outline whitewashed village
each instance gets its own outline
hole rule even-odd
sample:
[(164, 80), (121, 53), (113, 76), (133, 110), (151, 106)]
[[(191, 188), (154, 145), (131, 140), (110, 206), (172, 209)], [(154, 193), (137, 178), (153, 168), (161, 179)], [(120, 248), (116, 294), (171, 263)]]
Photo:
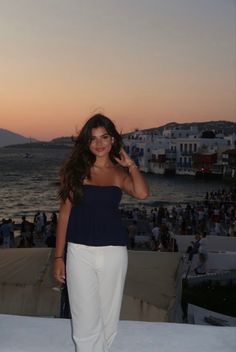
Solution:
[(188, 175), (192, 176), (203, 175), (222, 176), (226, 178), (236, 178), (236, 136), (235, 132), (226, 136), (223, 131), (219, 132), (210, 130), (200, 131), (197, 126), (191, 125), (187, 128), (182, 128), (174, 123), (165, 127), (161, 133), (158, 128), (154, 128), (142, 130), (138, 130), (123, 135), (123, 139), (126, 150), (138, 164), (140, 168), (143, 172), (150, 172), (156, 174), (165, 174)]
[[(154, 128), (142, 130), (136, 130), (123, 136), (125, 148), (128, 153), (136, 162), (144, 173), (152, 173), (158, 175), (174, 175), (217, 178), (230, 181), (230, 184), (235, 186), (236, 174), (236, 132), (226, 133), (223, 129), (220, 131), (209, 129), (199, 129), (197, 125), (190, 125), (186, 127), (173, 123), (166, 126), (161, 130), (158, 128)], [(217, 282), (221, 285), (228, 284), (236, 281), (235, 268), (236, 270), (236, 238), (221, 236), (210, 236), (208, 239), (208, 274), (197, 276), (194, 274), (193, 267), (196, 266), (197, 258), (194, 256), (194, 261), (189, 264), (188, 260), (184, 263), (183, 278), (187, 279), (188, 285), (195, 287), (207, 284), (211, 285), (213, 282)], [(218, 314), (190, 304), (188, 308), (188, 321), (202, 324), (206, 323), (206, 315), (215, 317), (219, 324), (224, 324), (235, 325), (236, 319), (229, 316)], [(184, 253), (190, 240), (189, 236), (178, 236), (173, 235), (176, 239), (181, 252)]]

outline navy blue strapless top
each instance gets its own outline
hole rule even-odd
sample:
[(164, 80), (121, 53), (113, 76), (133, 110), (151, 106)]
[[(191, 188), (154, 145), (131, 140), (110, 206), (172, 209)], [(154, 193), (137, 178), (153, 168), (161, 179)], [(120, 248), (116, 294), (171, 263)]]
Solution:
[(118, 207), (122, 196), (122, 190), (117, 186), (107, 186), (87, 185), (83, 185), (83, 197), (72, 207), (68, 222), (67, 233), (67, 240), (70, 242), (92, 246), (102, 246), (113, 245), (126, 246), (128, 243), (128, 234), (121, 220), (121, 215)]

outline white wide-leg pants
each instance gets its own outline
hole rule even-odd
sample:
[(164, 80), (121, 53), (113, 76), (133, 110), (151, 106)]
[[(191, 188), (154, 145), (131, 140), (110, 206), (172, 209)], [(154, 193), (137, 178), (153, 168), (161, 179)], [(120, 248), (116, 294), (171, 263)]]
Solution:
[(76, 352), (107, 352), (112, 343), (117, 332), (117, 327), (119, 318), (128, 259), (126, 246), (102, 246), (96, 247), (72, 243), (68, 243), (67, 255), (66, 274), (72, 321), (73, 338), (76, 346)]

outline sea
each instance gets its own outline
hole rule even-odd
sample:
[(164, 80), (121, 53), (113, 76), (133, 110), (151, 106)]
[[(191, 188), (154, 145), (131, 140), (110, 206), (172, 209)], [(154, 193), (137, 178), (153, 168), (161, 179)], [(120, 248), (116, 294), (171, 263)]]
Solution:
[[(39, 149), (33, 148), (28, 150), (24, 148), (17, 148), (0, 148), (0, 219), (5, 218), (12, 218), (16, 223), (20, 222), (23, 215), (27, 216), (28, 220), (32, 221), (34, 216), (37, 211), (44, 211), (49, 217), (52, 212), (58, 212), (59, 202), (57, 197), (59, 180), (59, 171), (61, 166), (68, 156), (70, 149), (62, 148), (55, 149), (43, 148)], [(144, 206), (149, 208), (163, 206), (170, 207), (178, 203), (184, 204), (198, 202), (203, 200), (206, 192), (216, 191), (223, 188), (228, 189), (229, 185), (226, 181), (218, 180), (209, 180), (186, 176), (169, 176), (149, 174), (144, 174), (150, 187), (150, 197), (144, 201), (140, 201), (124, 194), (122, 198), (121, 207), (137, 207)]]

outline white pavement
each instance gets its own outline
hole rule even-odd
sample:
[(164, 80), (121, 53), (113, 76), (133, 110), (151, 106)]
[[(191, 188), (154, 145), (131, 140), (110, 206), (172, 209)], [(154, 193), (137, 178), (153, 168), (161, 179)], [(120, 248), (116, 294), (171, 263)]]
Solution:
[[(111, 352), (213, 352), (236, 352), (236, 327), (222, 327), (182, 324), (141, 322), (133, 321), (121, 321), (119, 327), (119, 331), (111, 350)], [(70, 321), (66, 319), (44, 318), (38, 317), (28, 317), (9, 315), (0, 315), (0, 352), (74, 352), (73, 343), (71, 339), (71, 334)]]

